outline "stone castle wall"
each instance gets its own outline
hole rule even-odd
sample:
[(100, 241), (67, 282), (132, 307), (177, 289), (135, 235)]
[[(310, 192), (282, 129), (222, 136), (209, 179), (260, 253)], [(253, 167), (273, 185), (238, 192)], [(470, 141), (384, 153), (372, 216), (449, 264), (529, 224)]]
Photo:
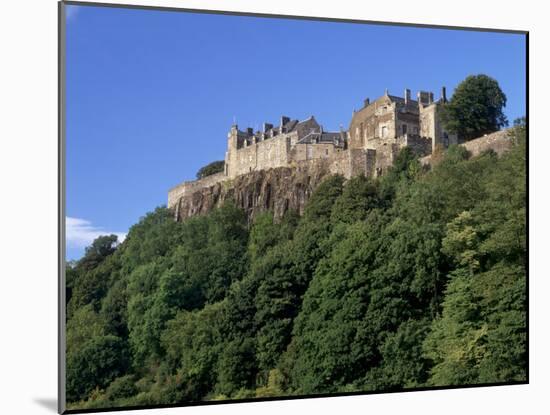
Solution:
[[(226, 199), (231, 198), (252, 216), (258, 212), (269, 209), (274, 211), (276, 216), (280, 218), (289, 208), (301, 212), (312, 192), (325, 176), (338, 173), (348, 179), (357, 175), (364, 174), (368, 177), (375, 177), (384, 173), (393, 163), (395, 157), (406, 142), (414, 145), (414, 141), (402, 139), (383, 140), (376, 149), (350, 149), (334, 152), (331, 157), (302, 160), (291, 160), (287, 165), (266, 169), (258, 169), (231, 179), (223, 173), (215, 174), (200, 180), (185, 182), (171, 189), (168, 196), (168, 207), (173, 209), (177, 221), (194, 215), (207, 213), (211, 209), (221, 205)], [(507, 129), (462, 144), (474, 157), (488, 150), (492, 150), (501, 155), (513, 145)], [(424, 164), (431, 164), (431, 155), (419, 159)], [(424, 146), (421, 141), (417, 145)]]
[[(499, 155), (510, 149), (513, 144), (511, 139), (509, 130), (501, 130), (476, 139), (471, 140), (459, 145), (466, 148), (470, 154), (470, 156), (477, 156), (486, 151), (490, 150), (494, 151)], [(429, 165), (432, 161), (432, 156), (431, 154), (419, 159), (422, 165)]]
[(267, 169), (288, 166), (288, 155), (290, 148), (290, 137), (286, 134), (282, 134), (271, 138), (267, 138), (259, 142), (240, 148), (229, 148), (226, 160), (228, 172), (231, 178), (260, 169)]
[(343, 151), (339, 148), (337, 148), (331, 143), (321, 143), (311, 144), (297, 144), (291, 149), (290, 154), (290, 161), (301, 161), (310, 159), (314, 159), (333, 158), (337, 153)]
[(512, 141), (510, 138), (510, 134), (508, 130), (502, 130), (467, 142), (462, 144), (469, 152), (472, 156), (476, 156), (488, 150), (494, 151), (500, 155), (512, 147)]
[(175, 206), (177, 202), (180, 198), (192, 195), (195, 192), (201, 189), (212, 186), (220, 182), (228, 179), (226, 175), (222, 172), (205, 177), (197, 180), (184, 182), (170, 189), (168, 193), (168, 208)]
[(408, 147), (412, 150), (414, 154), (419, 155), (424, 155), (432, 153), (432, 139), (427, 136), (422, 136), (410, 134), (406, 134), (406, 135), (399, 137), (397, 141), (400, 147)]
[(338, 148), (331, 144), (297, 144), (290, 151), (290, 134), (283, 134), (233, 151), (226, 159), (229, 163), (230, 176), (224, 172), (211, 175), (199, 180), (185, 182), (169, 190), (168, 199), (168, 207), (174, 207), (180, 198), (188, 196), (197, 191), (251, 172), (272, 169), (282, 167), (291, 167), (303, 170), (310, 169), (324, 169), (333, 174), (339, 174), (347, 178), (362, 174), (369, 176), (378, 176), (387, 170), (393, 163), (394, 158), (402, 147), (408, 145), (420, 154), (425, 154), (431, 150), (431, 141), (420, 137), (412, 136), (406, 136), (397, 138), (377, 139), (370, 141), (376, 148), (366, 149), (345, 149)]
[[(320, 157), (312, 159), (296, 160), (285, 162), (284, 156), (279, 159), (276, 157), (269, 159), (272, 167), (266, 168), (253, 168), (249, 171), (244, 171), (253, 165), (247, 158), (243, 163), (242, 172), (238, 176), (255, 172), (284, 167), (296, 169), (304, 174), (308, 171), (323, 172), (323, 174), (340, 174), (349, 179), (353, 174), (352, 163), (351, 158), (352, 152), (342, 150), (335, 152), (329, 157)], [(195, 193), (223, 182), (236, 179), (227, 176), (222, 172), (204, 178), (199, 180), (183, 182), (169, 190), (168, 197), (168, 207), (171, 208), (175, 207), (180, 199), (189, 197)], [(270, 139), (242, 149), (237, 150), (244, 156), (249, 157), (256, 157), (258, 153), (257, 146), (273, 150), (275, 155), (278, 146), (277, 141)], [(355, 161), (356, 169), (366, 170), (366, 161)], [(353, 151), (355, 159), (360, 158), (362, 152), (364, 160), (364, 151)], [(267, 143), (272, 140), (272, 146), (261, 145)]]

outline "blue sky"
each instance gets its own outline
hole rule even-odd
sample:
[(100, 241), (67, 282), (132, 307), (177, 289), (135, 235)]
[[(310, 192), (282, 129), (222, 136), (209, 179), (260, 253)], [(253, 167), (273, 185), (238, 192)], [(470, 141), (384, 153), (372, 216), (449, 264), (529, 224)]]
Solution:
[(354, 108), (360, 108), (365, 97), (375, 98), (383, 94), (386, 87), (391, 94), (402, 96), (404, 89), (433, 91), (438, 98), (441, 86), (447, 86), (448, 96), (467, 75), (483, 73), (496, 78), (509, 100), (505, 112), (510, 121), (525, 114), (525, 44), (523, 35), (326, 22), (80, 6), (68, 6), (66, 27), (67, 143), (67, 259), (78, 259), (93, 238), (104, 233), (117, 233), (122, 237), (141, 216), (166, 202), (168, 189), (182, 181), (192, 179), (201, 166), (224, 157), (227, 131), (235, 118), (241, 129), (250, 126), (257, 128), (265, 121), (277, 123), (281, 114), (302, 120), (313, 114), (326, 129), (347, 128)]

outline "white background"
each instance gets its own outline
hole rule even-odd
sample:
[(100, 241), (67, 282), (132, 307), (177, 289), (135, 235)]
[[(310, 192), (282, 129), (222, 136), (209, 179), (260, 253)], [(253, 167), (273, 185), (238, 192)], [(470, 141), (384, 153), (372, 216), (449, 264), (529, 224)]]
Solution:
[[(0, 317), (0, 413), (51, 414), (55, 412), (57, 381), (57, 138), (57, 5), (55, 0), (12, 0), (0, 2)], [(371, 20), (530, 30), (530, 281), (530, 385), (304, 400), (142, 411), (138, 413), (232, 414), (331, 413), (483, 414), (548, 413), (550, 389), (548, 299), (550, 292), (545, 240), (548, 233), (547, 197), (550, 150), (549, 118), (549, 24), (543, 1), (423, 1), (399, 0), (371, 2), (344, 0), (326, 2), (305, 0), (145, 1), (135, 1), (127, 3), (299, 15), (351, 18)]]

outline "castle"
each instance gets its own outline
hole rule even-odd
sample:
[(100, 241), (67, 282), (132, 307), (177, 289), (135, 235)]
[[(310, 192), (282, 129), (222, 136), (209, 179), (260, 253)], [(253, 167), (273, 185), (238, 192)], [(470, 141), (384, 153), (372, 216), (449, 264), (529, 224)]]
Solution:
[(232, 126), (227, 137), (224, 171), (198, 180), (181, 183), (170, 190), (168, 196), (168, 208), (174, 207), (182, 197), (191, 195), (198, 190), (253, 172), (282, 167), (293, 167), (304, 169), (323, 164), (332, 174), (340, 174), (347, 178), (362, 174), (368, 177), (377, 177), (391, 166), (395, 157), (403, 147), (410, 147), (417, 156), (428, 156), (438, 146), (444, 148), (458, 143), (457, 136), (446, 132), (440, 120), (441, 105), (446, 102), (446, 92), (443, 86), (439, 100), (434, 100), (433, 92), (419, 91), (416, 100), (411, 99), (411, 90), (405, 89), (403, 97), (390, 95), (386, 89), (384, 95), (373, 101), (365, 98), (363, 108), (353, 112), (348, 131), (326, 132), (313, 116), (303, 121), (293, 120), (283, 115), (278, 125), (264, 123), (262, 131), (254, 131), (251, 127), (242, 132), (236, 124)]

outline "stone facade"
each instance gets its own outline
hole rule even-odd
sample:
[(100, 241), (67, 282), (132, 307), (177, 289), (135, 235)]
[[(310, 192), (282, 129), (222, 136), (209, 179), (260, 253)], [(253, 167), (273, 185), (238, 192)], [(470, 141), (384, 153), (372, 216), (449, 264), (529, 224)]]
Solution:
[(293, 168), (302, 171), (312, 170), (342, 175), (347, 178), (362, 174), (368, 177), (379, 176), (392, 165), (396, 156), (402, 148), (409, 147), (420, 157), (430, 155), (436, 147), (445, 148), (458, 142), (457, 137), (445, 131), (440, 121), (440, 106), (446, 102), (445, 88), (442, 88), (441, 97), (435, 102), (433, 92), (419, 91), (416, 100), (412, 100), (410, 90), (406, 89), (403, 98), (386, 93), (371, 103), (369, 99), (365, 99), (363, 108), (353, 112), (348, 131), (326, 132), (313, 116), (301, 122), (282, 115), (277, 126), (265, 122), (261, 131), (254, 131), (251, 127), (242, 132), (236, 124), (232, 126), (227, 136), (224, 172), (193, 181), (185, 182), (169, 190), (167, 207), (177, 209), (182, 208), (181, 199), (187, 198), (200, 190), (237, 179), (244, 175), (280, 168)]
[(289, 166), (296, 162), (323, 158), (328, 159), (332, 158), (335, 153), (344, 149), (346, 137), (345, 133), (324, 132), (313, 116), (304, 121), (292, 120), (287, 117), (283, 116), (278, 126), (265, 123), (262, 131), (254, 131), (249, 128), (245, 131), (240, 131), (237, 125), (233, 125), (228, 135), (228, 145), (225, 157), (225, 175), (228, 179), (232, 179), (240, 175), (266, 169)]
[(441, 91), (441, 98), (434, 102), (434, 93), (423, 91), (418, 92), (416, 100), (411, 99), (411, 90), (405, 89), (403, 97), (391, 95), (386, 91), (384, 95), (372, 102), (368, 99), (364, 99), (364, 107), (357, 111), (353, 111), (352, 118), (349, 129), (349, 149), (371, 149), (377, 152), (372, 174), (377, 175), (381, 174), (392, 165), (395, 156), (402, 147), (411, 147), (415, 153), (421, 156), (431, 154), (432, 150), (438, 146), (447, 147), (458, 142), (456, 136), (445, 131), (440, 121), (440, 108), (446, 101), (446, 91), (444, 86)]

